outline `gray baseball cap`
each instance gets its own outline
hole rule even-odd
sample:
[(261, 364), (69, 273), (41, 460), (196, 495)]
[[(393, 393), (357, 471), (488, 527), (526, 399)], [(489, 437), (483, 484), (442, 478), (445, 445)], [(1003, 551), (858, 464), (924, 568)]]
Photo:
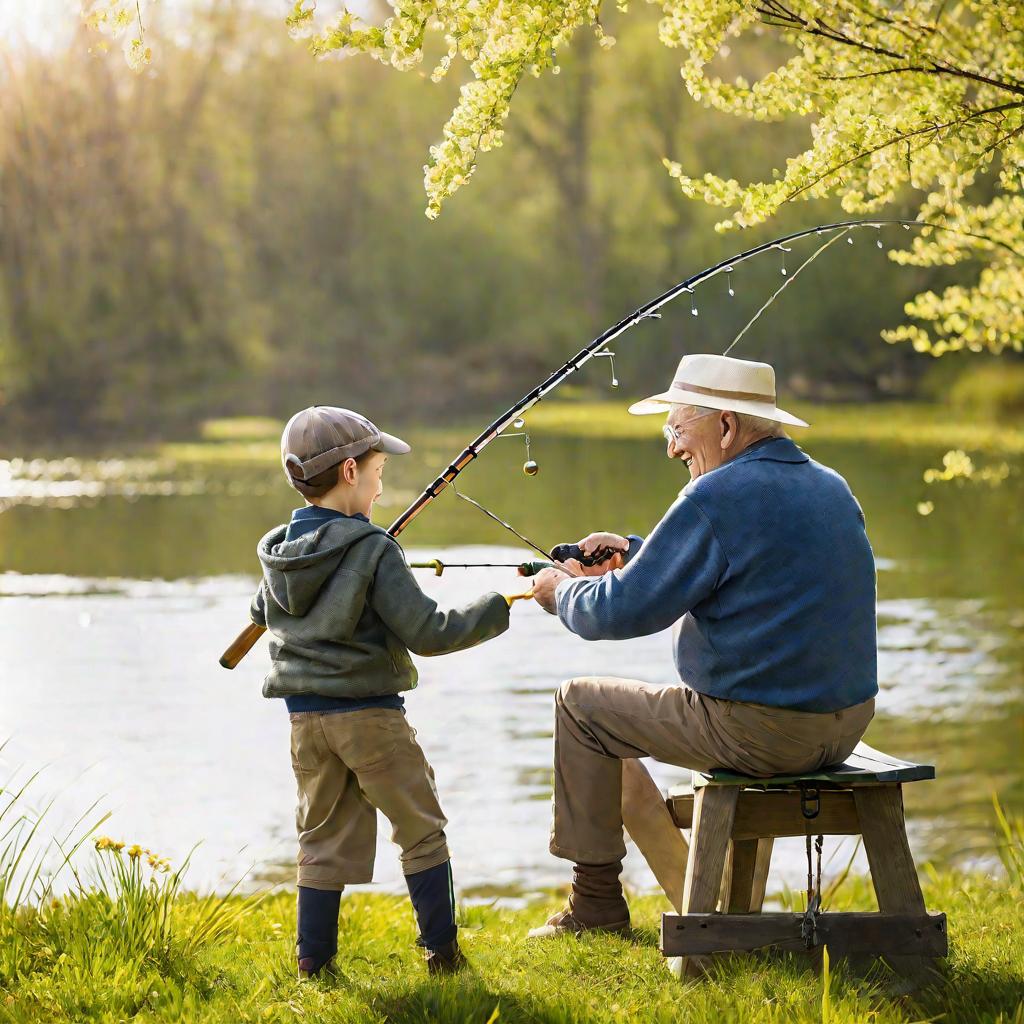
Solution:
[(392, 454), (404, 454), (410, 452), (410, 446), (399, 438), (381, 431), (367, 418), (350, 410), (329, 406), (312, 406), (297, 413), (287, 422), (282, 435), (282, 461), (286, 473), (293, 482), (306, 481), (350, 458), (356, 458), (370, 450)]

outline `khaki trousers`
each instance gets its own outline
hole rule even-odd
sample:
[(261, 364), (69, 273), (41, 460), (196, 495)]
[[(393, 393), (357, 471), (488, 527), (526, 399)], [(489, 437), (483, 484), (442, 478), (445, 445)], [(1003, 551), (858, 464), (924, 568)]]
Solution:
[(438, 801), (433, 773), (402, 711), (391, 709), (369, 709), (339, 713), (291, 713), (291, 760), (298, 787), (297, 828), (299, 844), (298, 885), (323, 890), (340, 890), (347, 884), (372, 882), (379, 809), (392, 824), (392, 840), (400, 847), (403, 872), (408, 876), (445, 862), (450, 858), (444, 831), (447, 822)]
[(857, 745), (874, 713), (874, 700), (837, 712), (813, 713), (714, 699), (682, 686), (661, 688), (637, 681), (606, 677), (584, 677), (564, 682), (556, 697), (554, 810), (550, 849), (553, 855), (584, 864), (605, 864), (620, 860), (625, 854), (621, 808), (621, 760), (649, 756), (663, 762), (702, 771), (723, 768), (754, 776), (802, 772), (843, 761)]

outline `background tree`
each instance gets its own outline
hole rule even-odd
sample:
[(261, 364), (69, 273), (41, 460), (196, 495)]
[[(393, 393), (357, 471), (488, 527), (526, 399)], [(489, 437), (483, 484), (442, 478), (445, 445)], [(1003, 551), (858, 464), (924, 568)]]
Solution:
[[(810, 146), (786, 159), (784, 171), (747, 185), (663, 154), (667, 168), (686, 194), (732, 211), (719, 227), (751, 227), (776, 213), (785, 203), (837, 195), (848, 212), (869, 215), (898, 200), (907, 186), (923, 194), (916, 201), (918, 218), (947, 224), (963, 234), (926, 233), (890, 255), (898, 263), (935, 267), (976, 261), (980, 268), (972, 282), (920, 294), (906, 309), (913, 322), (885, 333), (889, 341), (909, 340), (919, 352), (1024, 348), (1024, 253), (1019, 235), (1024, 212), (1021, 184), (1024, 143), (1024, 9), (1017, 3), (969, 0), (953, 5), (944, 0), (659, 0), (661, 42), (688, 51), (681, 73), (691, 97), (719, 110), (750, 119), (772, 120), (791, 115), (812, 118)], [(443, 203), (474, 174), (478, 155), (501, 144), (513, 97), (525, 77), (558, 70), (558, 57), (581, 28), (590, 28), (605, 49), (615, 42), (602, 21), (602, 4), (593, 0), (453, 0), (400, 0), (382, 26), (367, 23), (347, 9), (327, 25), (318, 21), (313, 0), (296, 0), (289, 22), (293, 29), (311, 31), (313, 53), (361, 50), (404, 70), (422, 61), (428, 32), (435, 31), (446, 47), (431, 76), (440, 81), (460, 57), (473, 72), (425, 169), (428, 216), (437, 216)], [(791, 54), (755, 80), (718, 75), (715, 66), (739, 37), (768, 27), (782, 34)]]
[[(429, 89), (417, 75), (395, 75), (377, 62), (358, 59), (314, 61), (281, 31), (280, 19), (240, 1), (180, 13), (141, 5), (153, 62), (134, 73), (117, 52), (103, 52), (89, 32), (50, 52), (0, 52), (0, 436), (125, 438), (188, 433), (205, 417), (238, 413), (286, 414), (296, 402), (349, 400), (385, 416), (425, 421), (507, 402), (604, 326), (687, 273), (748, 244), (711, 230), (718, 213), (711, 205), (679, 202), (678, 184), (661, 166), (666, 151), (685, 167), (709, 166), (736, 180), (749, 180), (800, 146), (803, 121), (732, 123), (686, 99), (679, 86), (677, 55), (659, 43), (657, 13), (645, 7), (621, 21), (612, 58), (595, 46), (566, 48), (558, 77), (522, 81), (502, 158), (482, 162), (472, 187), (434, 223), (422, 218), (418, 170), (434, 129), (461, 94), (450, 78)], [(895, 275), (881, 251), (859, 244), (852, 259), (819, 260), (743, 341), (742, 354), (775, 362), (785, 387), (815, 398), (869, 398), (912, 393), (925, 368), (909, 348), (864, 343), (897, 319), (906, 294), (938, 285), (958, 268), (910, 267)], [(777, 262), (755, 260), (734, 278), (735, 300), (722, 289), (702, 291), (698, 319), (683, 304), (632, 336), (616, 367), (625, 392), (657, 389), (681, 343), (719, 352), (780, 280)], [(726, 67), (761, 77), (786, 57), (785, 43), (770, 34), (733, 39)], [(761, 236), (806, 224), (806, 210), (790, 203), (754, 232)], [(578, 382), (607, 395), (607, 367), (594, 366)], [(561, 134), (572, 110), (586, 111), (586, 128), (568, 141)], [(834, 200), (822, 200), (821, 220), (842, 214)]]

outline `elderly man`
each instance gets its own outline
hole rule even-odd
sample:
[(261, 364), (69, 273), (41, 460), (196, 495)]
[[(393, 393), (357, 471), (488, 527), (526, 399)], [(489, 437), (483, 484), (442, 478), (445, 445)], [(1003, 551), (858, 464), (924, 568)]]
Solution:
[(577, 678), (562, 684), (556, 699), (554, 810), (550, 852), (575, 864), (569, 906), (533, 934), (628, 929), (629, 915), (619, 879), (625, 849), (621, 813), (622, 759), (646, 757), (699, 770), (726, 768), (754, 776), (803, 772), (846, 759), (872, 718), (877, 687), (874, 562), (860, 506), (842, 476), (811, 459), (786, 436), (782, 424), (808, 425), (776, 407), (774, 371), (770, 365), (713, 355), (689, 355), (682, 360), (669, 390), (630, 407), (631, 414), (666, 412), (667, 456), (685, 462), (692, 479), (646, 539), (595, 532), (580, 542), (586, 554), (608, 546), (618, 553), (592, 571), (569, 565), (589, 578), (571, 578), (557, 569), (544, 570), (535, 580), (535, 600), (583, 639), (625, 639), (651, 634), (675, 624), (675, 660), (682, 685), (663, 687), (618, 678)]

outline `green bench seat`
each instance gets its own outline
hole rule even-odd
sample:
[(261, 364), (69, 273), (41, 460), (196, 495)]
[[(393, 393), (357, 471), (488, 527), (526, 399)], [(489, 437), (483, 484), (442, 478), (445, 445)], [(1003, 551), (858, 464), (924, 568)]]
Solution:
[(935, 779), (935, 766), (902, 760), (879, 751), (861, 742), (843, 764), (825, 767), (819, 770), (801, 774), (764, 777), (747, 776), (726, 770), (717, 770), (706, 773), (694, 771), (692, 784), (695, 789), (706, 785), (735, 785), (750, 788), (770, 789), (790, 787), (804, 783), (829, 783), (844, 786), (863, 784), (873, 785), (910, 782)]

